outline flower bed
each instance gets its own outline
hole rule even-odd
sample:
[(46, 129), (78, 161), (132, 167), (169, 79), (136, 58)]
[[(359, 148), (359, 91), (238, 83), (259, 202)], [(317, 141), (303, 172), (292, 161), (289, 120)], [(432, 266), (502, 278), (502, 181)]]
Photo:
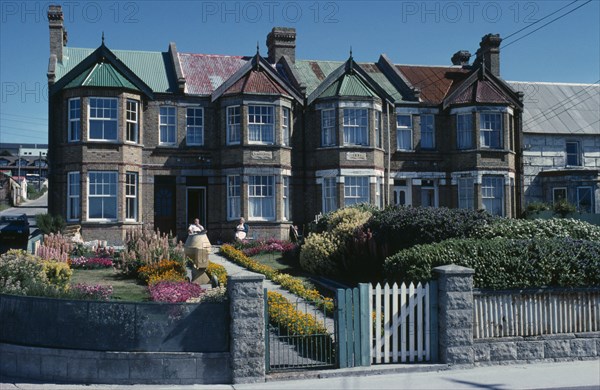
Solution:
[(71, 268), (78, 269), (88, 269), (109, 268), (113, 266), (113, 262), (112, 258), (101, 257), (97, 257), (87, 258), (83, 256), (78, 257), (74, 257), (70, 258), (68, 262)]
[(161, 281), (148, 286), (151, 297), (153, 301), (174, 303), (179, 302), (185, 302), (192, 298), (196, 298), (202, 295), (206, 291), (198, 285), (194, 283), (177, 281)]
[(323, 308), (328, 312), (332, 312), (334, 307), (332, 299), (324, 297), (316, 290), (307, 288), (302, 281), (288, 274), (280, 273), (273, 268), (260, 263), (248, 257), (244, 253), (230, 245), (223, 245), (221, 248), (221, 253), (230, 260), (238, 264), (255, 272), (263, 274), (272, 281), (280, 285), (285, 289), (301, 297), (314, 302), (318, 307)]
[(74, 285), (70, 287), (70, 298), (75, 299), (97, 300), (102, 301), (109, 301), (113, 293), (113, 289), (112, 286), (94, 285), (88, 285), (79, 283)]

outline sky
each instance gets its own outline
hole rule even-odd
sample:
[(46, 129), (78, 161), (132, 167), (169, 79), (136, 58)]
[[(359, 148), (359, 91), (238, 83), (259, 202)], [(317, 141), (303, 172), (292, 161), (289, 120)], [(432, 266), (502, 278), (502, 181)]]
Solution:
[(311, 0), (281, 1), (275, 0), (253, 1), (83, 1), (44, 2), (1, 0), (0, 5), (0, 143), (47, 143), (47, 70), (49, 54), (49, 35), (47, 9), (50, 4), (62, 4), (69, 47), (98, 48), (104, 32), (106, 47), (115, 50), (167, 51), (170, 42), (175, 42), (180, 52), (234, 55), (254, 55), (258, 44), (261, 55), (267, 56), (266, 37), (274, 26), (293, 27), (297, 30), (296, 58), (303, 59), (346, 61), (351, 48), (355, 60), (359, 62), (376, 62), (383, 52), (396, 64), (433, 65), (451, 65), (450, 58), (457, 50), (468, 50), (474, 55), (484, 34), (493, 33), (507, 38), (501, 44), (500, 67), (501, 77), (509, 81), (584, 83), (600, 83), (600, 0), (492, 1), (319, 1)]

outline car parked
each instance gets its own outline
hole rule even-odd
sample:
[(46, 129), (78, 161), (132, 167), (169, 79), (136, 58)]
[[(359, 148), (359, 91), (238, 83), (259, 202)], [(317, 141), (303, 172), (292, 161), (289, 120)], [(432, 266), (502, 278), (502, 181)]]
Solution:
[(29, 238), (30, 230), (29, 222), (26, 214), (22, 214), (18, 215), (6, 215), (0, 216), (0, 242), (3, 244), (15, 244), (20, 245), (27, 242)]

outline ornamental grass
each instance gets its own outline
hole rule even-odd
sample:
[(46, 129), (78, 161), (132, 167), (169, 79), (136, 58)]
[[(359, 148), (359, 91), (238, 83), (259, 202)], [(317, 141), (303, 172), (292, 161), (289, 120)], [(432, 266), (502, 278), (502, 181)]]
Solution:
[(221, 246), (221, 253), (230, 260), (242, 266), (255, 272), (263, 274), (270, 280), (278, 284), (283, 288), (305, 299), (312, 301), (320, 308), (324, 309), (328, 312), (332, 312), (334, 307), (333, 300), (322, 296), (317, 290), (308, 288), (304, 284), (301, 280), (285, 273), (281, 273), (269, 266), (265, 265), (250, 258), (243, 253), (232, 246), (228, 244)]

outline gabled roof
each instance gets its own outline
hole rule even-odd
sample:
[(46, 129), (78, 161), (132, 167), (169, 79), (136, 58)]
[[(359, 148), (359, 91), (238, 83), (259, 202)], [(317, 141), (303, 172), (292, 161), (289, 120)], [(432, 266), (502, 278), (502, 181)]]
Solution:
[[(150, 88), (152, 92), (161, 93), (173, 92), (177, 90), (177, 83), (172, 76), (173, 74), (173, 66), (168, 52), (155, 52), (120, 50), (111, 50), (114, 56), (136, 75), (140, 80)], [(56, 64), (56, 77), (57, 83), (72, 70), (98, 49), (87, 48), (75, 48), (67, 46), (63, 48), (63, 62)]]
[(320, 94), (319, 98), (328, 97), (352, 96), (365, 97), (376, 97), (377, 95), (355, 74), (346, 74), (330, 85), (324, 92)]
[(295, 99), (298, 103), (303, 104), (303, 97), (281, 78), (271, 64), (262, 58), (257, 51), (255, 56), (236, 71), (227, 81), (222, 84), (212, 93), (211, 98), (213, 102), (226, 94), (238, 93), (265, 94), (283, 94)]
[(471, 103), (474, 104), (491, 104), (489, 103), (510, 104), (522, 108), (523, 103), (519, 94), (515, 91), (504, 81), (487, 70), (485, 66), (482, 65), (477, 68), (473, 69), (468, 77), (457, 86), (451, 92), (447, 94), (442, 103), (444, 109), (453, 104)]
[(68, 83), (64, 88), (72, 88), (84, 86), (93, 87), (112, 87), (139, 90), (135, 85), (119, 72), (109, 63), (100, 62), (95, 64)]
[[(64, 88), (72, 82), (76, 83), (83, 83), (87, 80), (81, 76), (86, 73), (89, 75), (94, 73), (97, 82), (116, 82), (125, 81), (119, 78), (122, 77), (136, 89), (151, 97), (153, 96), (153, 92), (149, 86), (142, 80), (109, 49), (103, 43), (99, 47), (73, 67), (65, 74), (56, 81), (50, 88), (49, 93), (53, 94)], [(96, 67), (95, 65), (104, 63), (110, 64), (112, 68)], [(121, 77), (116, 77), (119, 73)]]
[(545, 83), (541, 82), (507, 82), (513, 89), (524, 92), (523, 133), (534, 133), (572, 135), (600, 135), (600, 84)]

